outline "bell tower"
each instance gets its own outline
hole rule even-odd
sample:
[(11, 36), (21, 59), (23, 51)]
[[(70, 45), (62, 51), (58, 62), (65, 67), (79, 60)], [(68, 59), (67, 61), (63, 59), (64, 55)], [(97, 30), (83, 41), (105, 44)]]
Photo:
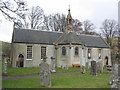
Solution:
[(73, 23), (72, 25), (73, 20), (71, 15), (70, 8), (68, 10), (67, 20), (66, 18), (67, 22), (67, 29), (66, 27), (67, 31), (68, 32), (73, 32)]

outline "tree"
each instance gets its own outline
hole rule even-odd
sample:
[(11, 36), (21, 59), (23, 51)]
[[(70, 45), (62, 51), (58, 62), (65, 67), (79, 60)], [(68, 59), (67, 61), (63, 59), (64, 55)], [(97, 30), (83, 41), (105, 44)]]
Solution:
[(23, 18), (24, 14), (23, 12), (27, 10), (26, 8), (27, 6), (26, 2), (22, 0), (0, 0), (0, 10), (5, 17), (5, 18), (9, 20), (17, 23), (18, 20), (19, 22), (18, 17), (20, 18)]
[(2, 55), (4, 55), (10, 57), (11, 47), (11, 43), (0, 41), (1, 44), (2, 42)]
[(112, 39), (115, 35), (117, 31), (117, 26), (118, 26), (116, 21), (114, 20), (107, 19), (103, 21), (102, 26), (100, 29), (101, 29), (103, 35), (106, 39), (107, 43), (111, 46), (112, 42)]
[(25, 28), (36, 29), (40, 29), (42, 22), (43, 24), (44, 13), (43, 9), (41, 7), (37, 6), (36, 7), (32, 7), (29, 9), (27, 11), (24, 16), (24, 18), (19, 20), (19, 24), (18, 22), (15, 26), (18, 28)]
[(95, 28), (94, 24), (89, 20), (85, 20), (83, 23), (83, 30), (85, 34), (89, 34), (89, 32), (92, 32)]
[(74, 19), (73, 21), (73, 25), (74, 31), (79, 33), (83, 32), (83, 30), (81, 26), (82, 26), (82, 24), (78, 19)]
[(47, 30), (56, 31), (63, 32), (65, 30), (66, 26), (66, 18), (64, 14), (56, 13), (58, 14), (52, 14), (51, 16), (51, 14), (47, 16), (44, 16), (44, 27), (42, 28), (45, 28)]

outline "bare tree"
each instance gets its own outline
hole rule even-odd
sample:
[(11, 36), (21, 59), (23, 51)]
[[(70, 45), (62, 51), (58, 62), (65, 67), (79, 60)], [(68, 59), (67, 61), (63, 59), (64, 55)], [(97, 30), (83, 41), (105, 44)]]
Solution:
[(23, 28), (36, 29), (41, 29), (42, 23), (43, 23), (44, 13), (43, 9), (38, 6), (34, 7), (32, 7), (26, 11), (25, 15), (24, 13), (24, 18), (19, 20), (19, 24), (18, 22), (15, 26), (18, 28)]
[(89, 20), (85, 20), (83, 23), (83, 29), (85, 33), (86, 34), (93, 31), (95, 28), (94, 24)]
[(46, 28), (48, 30), (54, 31), (58, 31), (63, 32), (65, 30), (66, 24), (66, 18), (64, 14), (56, 13), (58, 14), (52, 14), (51, 16), (51, 14), (47, 16), (44, 16), (44, 28)]
[(101, 29), (103, 36), (108, 40), (106, 40), (109, 45), (111, 46), (112, 40), (111, 42), (112, 39), (115, 35), (117, 31), (117, 26), (118, 26), (116, 21), (114, 20), (107, 19), (103, 21), (102, 26), (100, 29)]
[(0, 0), (0, 10), (5, 17), (7, 19), (14, 22), (17, 22), (19, 20), (16, 18), (20, 17), (18, 18), (23, 18), (24, 14), (23, 12), (27, 10), (26, 8), (27, 6), (26, 2), (22, 0)]
[(83, 32), (83, 30), (81, 26), (82, 26), (82, 24), (78, 19), (74, 19), (73, 22), (73, 27), (75, 32), (79, 33)]

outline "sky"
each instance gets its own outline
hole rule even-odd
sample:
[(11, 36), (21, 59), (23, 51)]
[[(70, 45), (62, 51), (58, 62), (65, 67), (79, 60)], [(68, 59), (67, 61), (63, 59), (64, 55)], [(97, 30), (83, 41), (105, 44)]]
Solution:
[[(41, 6), (39, 7), (43, 8), (45, 14), (62, 13), (66, 15), (67, 15), (69, 6), (70, 4), (71, 14), (74, 20), (75, 19), (79, 19), (82, 23), (85, 20), (89, 20), (95, 25), (96, 29), (97, 32), (101, 32), (100, 31), (99, 27), (100, 29), (102, 22), (106, 19), (113, 19), (117, 21), (118, 21), (118, 4), (119, 0), (27, 0), (27, 3), (28, 7), (35, 6)], [(4, 18), (0, 12), (0, 40), (8, 42), (11, 42), (13, 29), (13, 23), (5, 19)]]

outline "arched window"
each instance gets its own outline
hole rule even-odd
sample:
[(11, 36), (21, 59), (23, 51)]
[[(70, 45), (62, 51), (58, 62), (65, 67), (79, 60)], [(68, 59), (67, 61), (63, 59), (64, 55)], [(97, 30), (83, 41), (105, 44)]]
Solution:
[(75, 56), (78, 56), (79, 54), (79, 48), (77, 47), (75, 47)]
[(64, 47), (62, 47), (62, 55), (64, 55), (65, 57), (66, 53), (66, 48)]

